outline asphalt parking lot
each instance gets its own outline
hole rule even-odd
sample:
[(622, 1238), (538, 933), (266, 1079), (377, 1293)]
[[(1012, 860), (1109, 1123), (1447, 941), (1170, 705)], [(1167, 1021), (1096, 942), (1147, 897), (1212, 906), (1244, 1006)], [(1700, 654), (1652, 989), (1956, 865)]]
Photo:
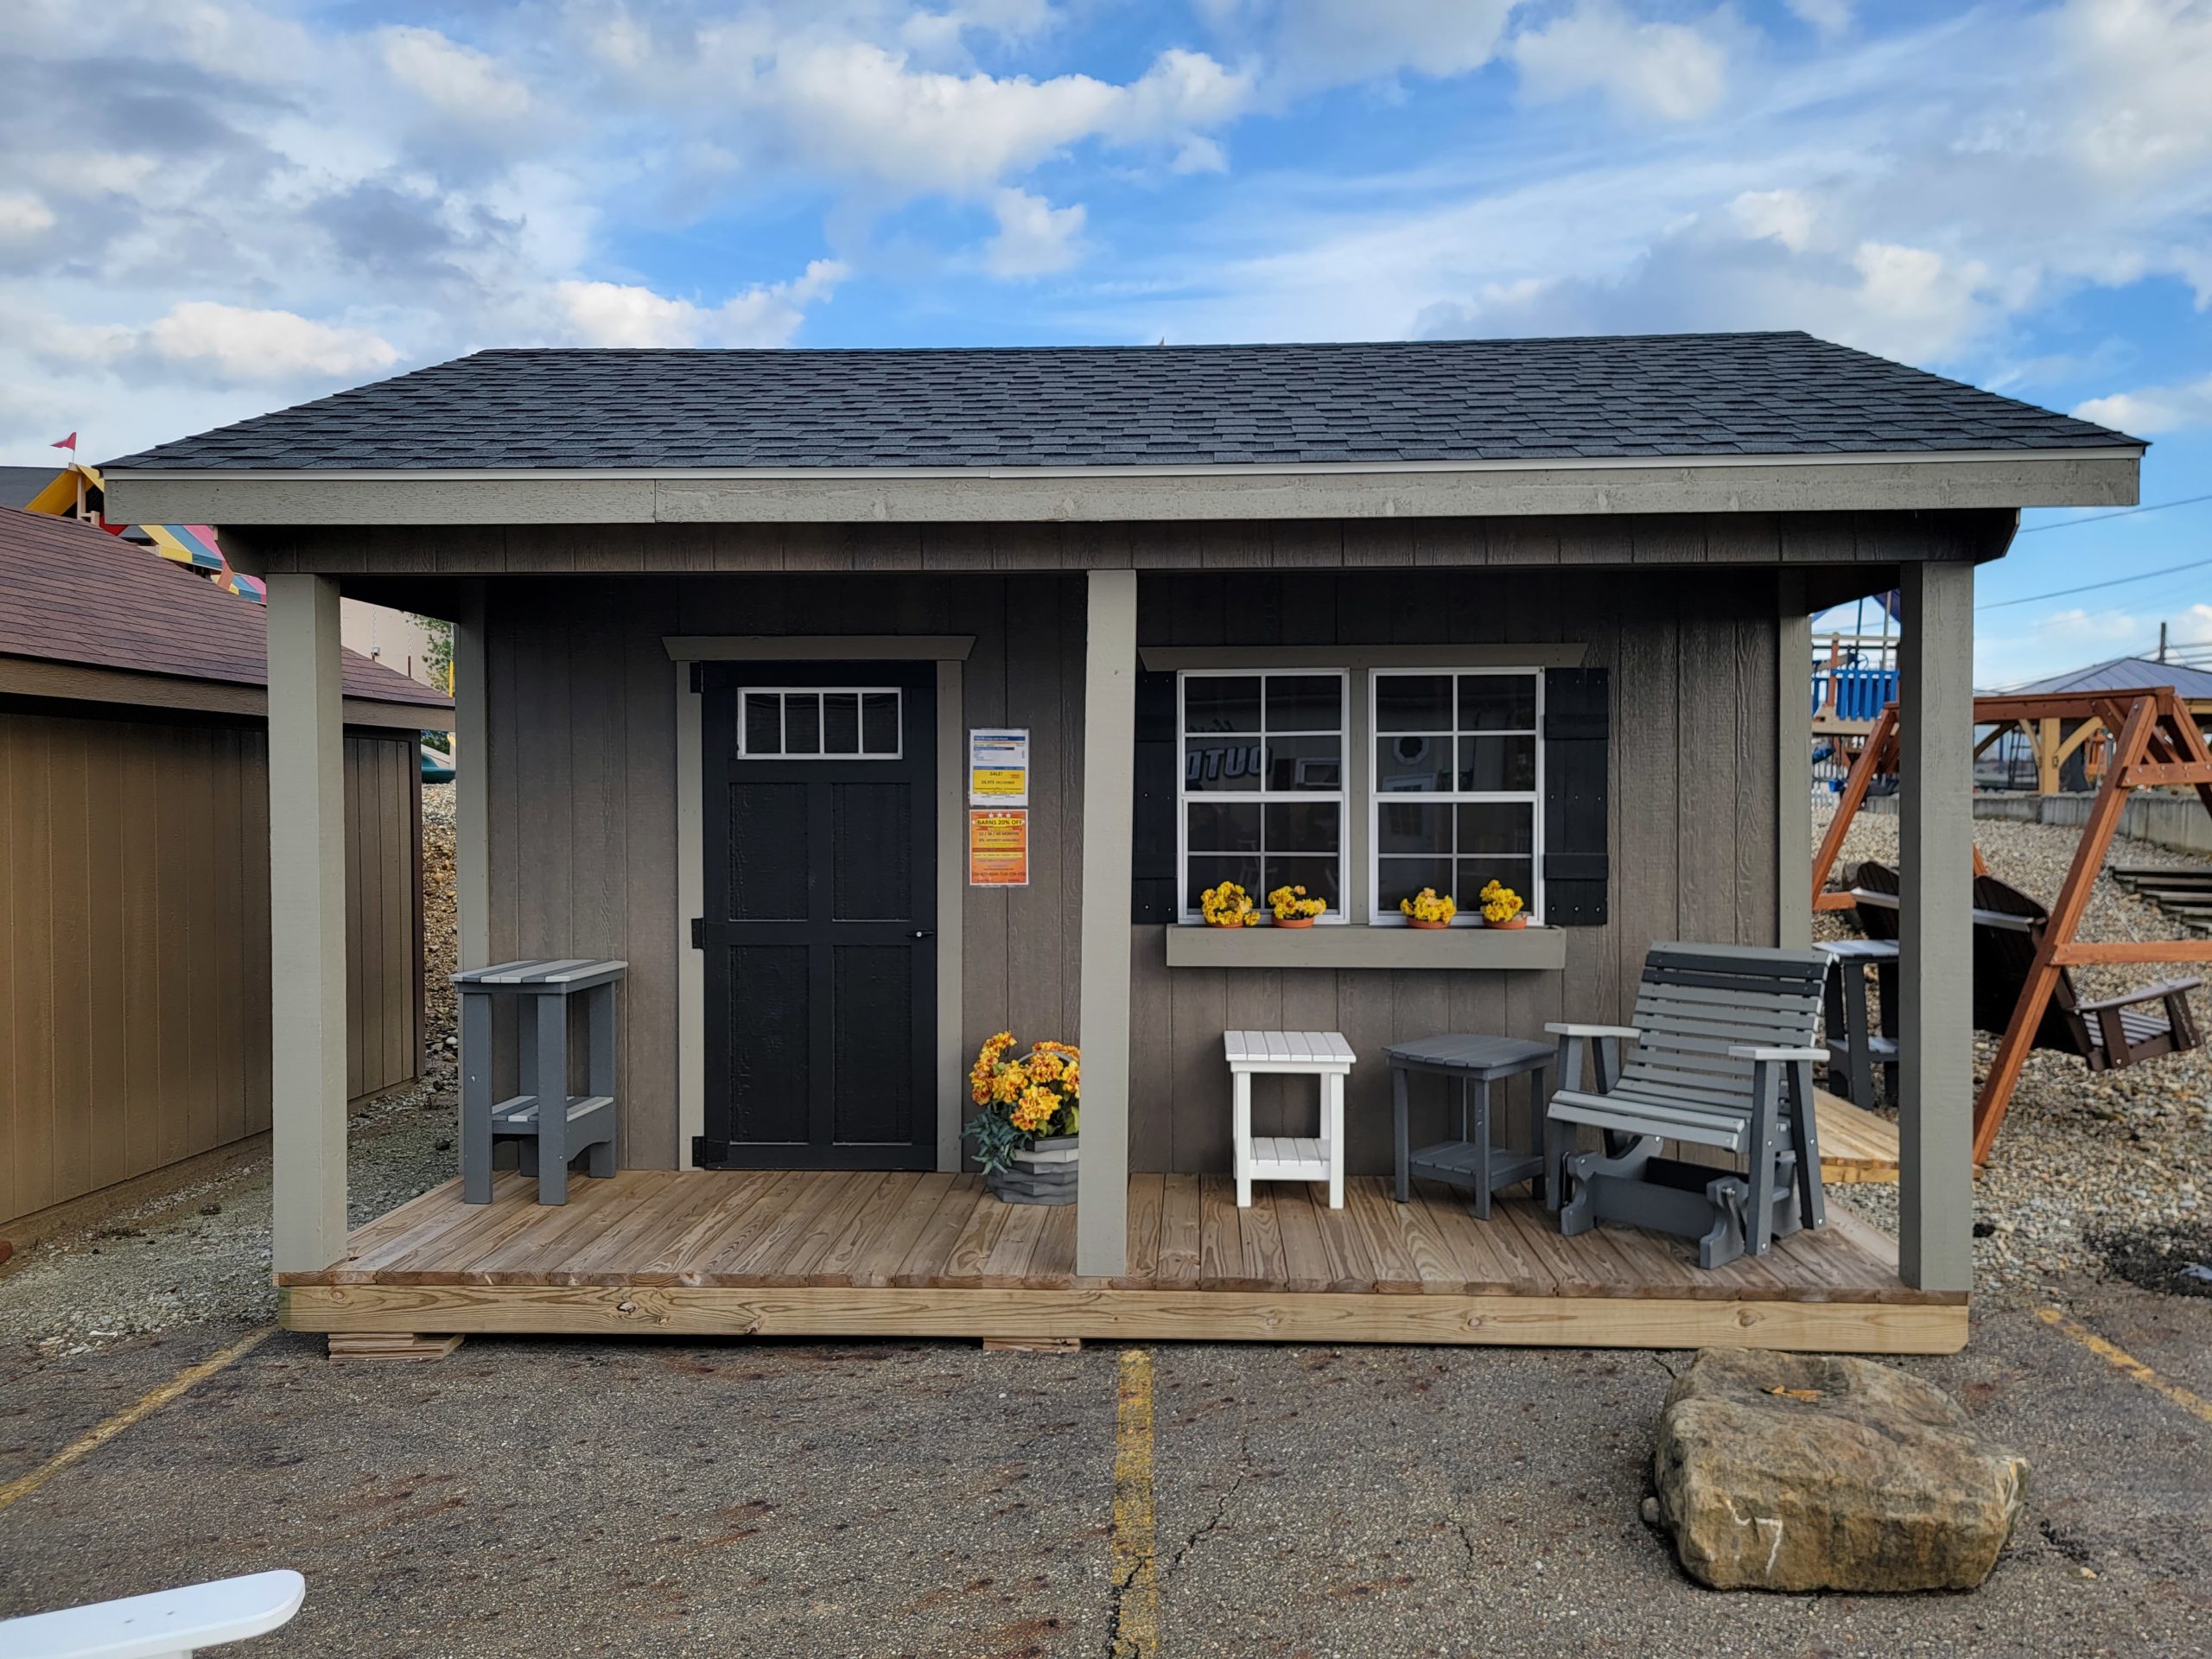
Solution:
[[(2083, 1283), (2066, 1299), (2077, 1320), (2150, 1370), (2133, 1376), (2024, 1306), (1986, 1314), (1964, 1355), (1910, 1364), (1956, 1392), (1986, 1429), (2033, 1459), (2030, 1513), (1993, 1580), (1976, 1595), (1914, 1598), (1719, 1596), (1689, 1585), (1639, 1517), (1653, 1419), (1680, 1354), (1179, 1345), (1060, 1354), (985, 1353), (976, 1344), (473, 1341), (436, 1364), (329, 1362), (318, 1341), (280, 1332), (0, 1507), (0, 1615), (288, 1564), (308, 1576), (307, 1606), (289, 1628), (241, 1652), (311, 1655), (739, 1655), (2202, 1654), (2212, 1637), (2212, 1302)], [(82, 1436), (252, 1327), (208, 1324), (73, 1356), (0, 1361), (0, 1496)], [(1149, 1459), (1123, 1395), (1149, 1370)]]

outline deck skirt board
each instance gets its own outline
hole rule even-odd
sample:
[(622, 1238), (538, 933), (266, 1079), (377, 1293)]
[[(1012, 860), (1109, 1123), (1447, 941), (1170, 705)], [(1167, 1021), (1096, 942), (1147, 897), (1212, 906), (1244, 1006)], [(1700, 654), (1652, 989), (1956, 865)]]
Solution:
[(1349, 1179), (1343, 1210), (1328, 1208), (1325, 1185), (1274, 1184), (1241, 1211), (1225, 1176), (1133, 1176), (1130, 1272), (1110, 1281), (1076, 1277), (1074, 1208), (1006, 1205), (970, 1173), (628, 1171), (604, 1181), (577, 1177), (567, 1206), (537, 1206), (532, 1184), (503, 1174), (488, 1206), (461, 1204), (455, 1182), (362, 1228), (346, 1260), (329, 1268), (279, 1277), (284, 1319), (293, 1328), (324, 1332), (1020, 1336), (1659, 1346), (1724, 1344), (1868, 1352), (1948, 1352), (1965, 1340), (1964, 1299), (1913, 1291), (1898, 1281), (1892, 1243), (1834, 1205), (1831, 1225), (1713, 1273), (1699, 1270), (1686, 1241), (1611, 1226), (1566, 1239), (1538, 1203), (1500, 1197), (1485, 1223), (1455, 1189), (1422, 1181), (1402, 1206), (1383, 1179)]

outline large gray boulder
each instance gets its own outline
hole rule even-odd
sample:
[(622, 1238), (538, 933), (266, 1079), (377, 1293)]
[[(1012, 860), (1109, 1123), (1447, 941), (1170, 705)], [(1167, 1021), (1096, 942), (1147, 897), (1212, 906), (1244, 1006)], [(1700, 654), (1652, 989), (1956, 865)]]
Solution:
[(1713, 1588), (1891, 1592), (1974, 1588), (1991, 1572), (2023, 1507), (2026, 1461), (1976, 1433), (1959, 1407), (1938, 1389), (1900, 1371), (1859, 1359), (1720, 1350), (1703, 1351), (1668, 1393), (1654, 1462), (1659, 1524), (1671, 1534), (1682, 1568)]

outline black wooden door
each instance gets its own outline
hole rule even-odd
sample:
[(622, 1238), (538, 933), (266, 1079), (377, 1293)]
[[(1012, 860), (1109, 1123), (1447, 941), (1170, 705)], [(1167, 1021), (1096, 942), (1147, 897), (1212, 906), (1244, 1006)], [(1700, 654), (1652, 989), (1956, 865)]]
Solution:
[(713, 664), (702, 671), (704, 915), (696, 936), (705, 954), (705, 1131), (694, 1160), (706, 1166), (895, 1169), (935, 1167), (936, 951), (935, 667), (922, 664)]

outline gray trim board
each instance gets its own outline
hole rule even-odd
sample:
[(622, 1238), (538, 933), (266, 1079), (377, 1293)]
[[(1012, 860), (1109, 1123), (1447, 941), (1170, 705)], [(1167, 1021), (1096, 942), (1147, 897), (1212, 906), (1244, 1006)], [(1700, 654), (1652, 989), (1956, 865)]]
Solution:
[(975, 635), (739, 636), (666, 636), (662, 642), (671, 658), (682, 664), (695, 661), (965, 661), (974, 650)]
[(1973, 572), (1971, 567), (1926, 565), (1904, 569), (1902, 601), (1911, 620), (1900, 645), (1900, 963), (1899, 1273), (1907, 1284), (1923, 1290), (1967, 1292), (1972, 1288), (1974, 1192), (1971, 1151), (1974, 1089), (1971, 1007)]
[(938, 771), (937, 967), (938, 1169), (956, 1173), (961, 1167), (966, 1062), (963, 1052), (964, 906), (967, 848), (965, 828), (967, 753), (963, 663), (942, 657), (937, 660), (936, 685)]
[(1777, 579), (1777, 715), (1776, 719), (1777, 811), (1776, 836), (1777, 944), (1784, 948), (1809, 949), (1812, 943), (1808, 872), (1811, 855), (1810, 690), (1812, 618), (1807, 608), (1804, 578), (1799, 572), (1782, 571)]
[(1412, 645), (1355, 645), (1189, 646), (1149, 645), (1140, 648), (1141, 664), (1149, 671), (1250, 667), (1254, 669), (1316, 668), (1360, 669), (1489, 667), (1567, 668), (1582, 666), (1589, 656), (1587, 645), (1572, 642)]
[(1910, 456), (1670, 458), (1647, 463), (1478, 464), (1449, 470), (1248, 472), (1219, 467), (1172, 474), (1098, 468), (1061, 476), (986, 471), (954, 476), (777, 477), (772, 480), (563, 476), (327, 478), (308, 473), (189, 477), (153, 472), (108, 474), (111, 509), (137, 522), (210, 522), (226, 526), (680, 524), (805, 524), (1192, 521), (1816, 511), (1909, 511), (2136, 505), (2139, 449), (1961, 457), (1952, 452)]
[(703, 868), (702, 696), (692, 687), (688, 663), (677, 661), (674, 671), (676, 743), (675, 801), (677, 906), (675, 920), (677, 994), (677, 1168), (694, 1168), (694, 1140), (704, 1134), (704, 965), (702, 953), (692, 946), (690, 922), (703, 914)]
[(1077, 1273), (1088, 1276), (1115, 1278), (1126, 1272), (1130, 1114), (1132, 965), (1130, 912), (1134, 825), (1130, 780), (1135, 766), (1138, 585), (1133, 571), (1098, 570), (1087, 577), (1080, 914), (1080, 1043), (1083, 1052), (1082, 1152), (1078, 1178)]
[(272, 1029), (272, 1246), (275, 1271), (318, 1271), (343, 1258), (346, 1242), (347, 918), (339, 588), (328, 577), (273, 576), (268, 582), (269, 772)]
[(1268, 926), (1236, 930), (1196, 925), (1166, 926), (1165, 963), (1171, 969), (1318, 969), (1550, 970), (1564, 969), (1567, 957), (1567, 930), (1553, 927), (1497, 930), (1470, 926), (1433, 931), (1389, 925), (1345, 924), (1282, 931)]

